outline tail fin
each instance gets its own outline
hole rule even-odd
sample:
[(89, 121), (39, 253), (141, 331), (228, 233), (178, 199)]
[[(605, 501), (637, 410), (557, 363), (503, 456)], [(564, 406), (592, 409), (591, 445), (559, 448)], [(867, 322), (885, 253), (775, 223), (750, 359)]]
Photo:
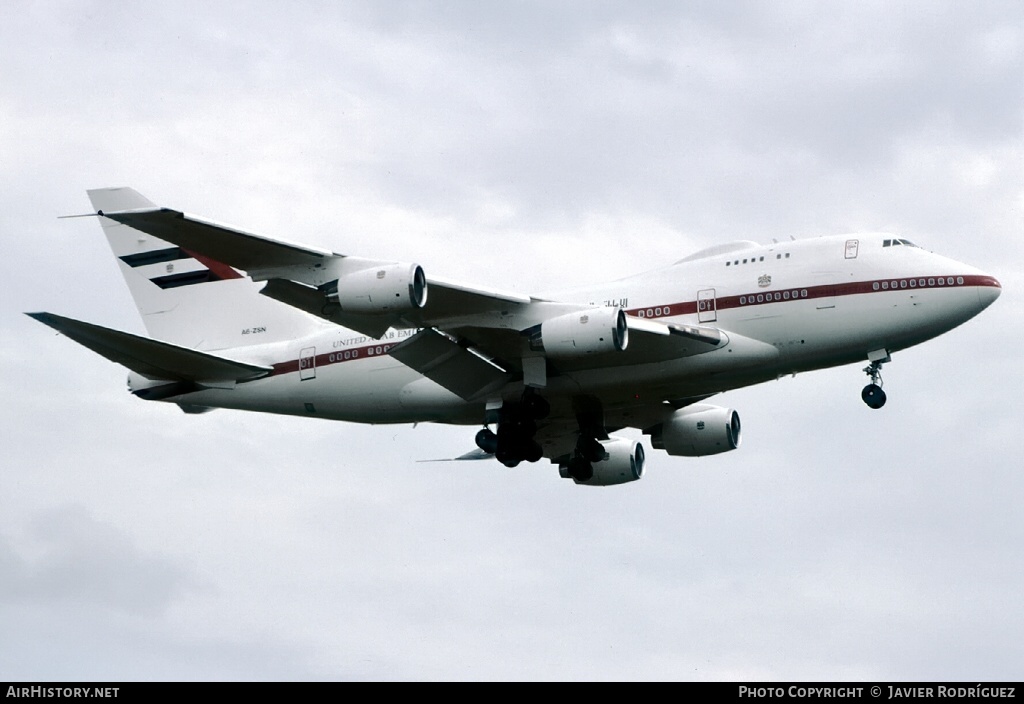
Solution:
[[(186, 250), (100, 215), (99, 220), (149, 334), (155, 338), (193, 349), (214, 350), (295, 339), (323, 329), (323, 321), (260, 294), (261, 286), (239, 271), (225, 264)], [(157, 210), (157, 206), (131, 188), (105, 188), (87, 191), (94, 211)]]

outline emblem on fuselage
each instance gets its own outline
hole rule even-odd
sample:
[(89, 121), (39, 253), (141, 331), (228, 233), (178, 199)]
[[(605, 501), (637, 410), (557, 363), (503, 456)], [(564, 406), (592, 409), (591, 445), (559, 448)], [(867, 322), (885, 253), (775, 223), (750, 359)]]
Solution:
[(772, 280), (771, 276), (766, 274), (767, 275), (761, 275), (758, 279), (758, 286), (764, 288), (770, 286)]

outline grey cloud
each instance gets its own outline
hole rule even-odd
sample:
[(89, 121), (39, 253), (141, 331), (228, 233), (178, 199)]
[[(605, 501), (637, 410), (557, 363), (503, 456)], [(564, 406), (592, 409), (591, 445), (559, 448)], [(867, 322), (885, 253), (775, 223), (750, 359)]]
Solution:
[(163, 613), (180, 597), (198, 587), (195, 575), (170, 559), (146, 555), (133, 545), (129, 537), (112, 526), (94, 520), (82, 506), (69, 505), (46, 510), (35, 519), (29, 531), (30, 545), (19, 550), (9, 537), (4, 540), (3, 561), (6, 567), (0, 577), (0, 598), (7, 602), (38, 603), (63, 603), (104, 607), (149, 617)]
[[(971, 5), (920, 3), (837, 6), (749, 3), (554, 4), (304, 3), (239, 12), (202, 3), (155, 7), (44, 3), (4, 16), (0, 91), (1, 279), (0, 426), (5, 454), (0, 482), (0, 630), (26, 635), (0, 644), (0, 661), (13, 678), (338, 679), (1006, 679), (1021, 660), (1019, 471), (1018, 354), (1021, 194), (1021, 16), (1016, 2)], [(161, 203), (250, 229), (364, 256), (416, 259), (435, 274), (527, 292), (639, 271), (728, 239), (779, 240), (851, 229), (897, 229), (927, 247), (992, 270), (1004, 283), (1003, 297), (976, 321), (898, 357), (885, 370), (890, 402), (879, 415), (863, 408), (859, 367), (823, 371), (721, 396), (744, 416), (745, 443), (737, 453), (693, 462), (653, 455), (644, 481), (607, 492), (568, 486), (550, 465), (517, 468), (416, 463), (460, 453), (473, 443), (467, 428), (366, 427), (225, 411), (196, 417), (128, 396), (121, 370), (20, 315), (41, 308), (137, 332), (142, 329), (95, 222), (54, 218), (87, 209), (83, 188), (131, 184)]]

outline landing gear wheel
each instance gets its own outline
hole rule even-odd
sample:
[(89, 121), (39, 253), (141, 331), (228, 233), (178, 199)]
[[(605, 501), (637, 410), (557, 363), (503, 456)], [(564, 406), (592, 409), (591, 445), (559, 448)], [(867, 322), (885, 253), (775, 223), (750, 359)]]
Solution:
[(578, 443), (577, 448), (579, 454), (589, 462), (599, 462), (605, 459), (605, 450), (603, 445), (596, 439), (589, 437), (581, 437)]
[(531, 438), (536, 434), (537, 430), (536, 424), (532, 419), (521, 417), (502, 423), (499, 427), (498, 436), (503, 437)]
[(495, 455), (496, 459), (507, 467), (512, 468), (518, 466), (522, 459), (516, 454), (502, 449), (499, 449)]
[(889, 361), (888, 356), (884, 360), (872, 361), (870, 365), (863, 370), (869, 377), (871, 381), (862, 391), (862, 399), (871, 409), (880, 409), (886, 403), (886, 395), (882, 388), (881, 367), (884, 362)]
[(476, 434), (475, 441), (478, 447), (483, 451), (489, 454), (495, 454), (498, 446), (498, 438), (496, 434), (488, 428), (483, 428)]
[(568, 474), (576, 481), (584, 482), (593, 478), (593, 468), (588, 460), (582, 457), (576, 456), (571, 459), (568, 464)]
[(520, 403), (503, 407), (499, 416), (496, 432), (485, 426), (476, 434), (476, 444), (483, 451), (493, 455), (500, 462), (508, 467), (514, 467), (524, 461), (533, 463), (539, 461), (543, 456), (543, 447), (534, 438), (537, 433), (537, 421), (550, 413), (550, 404), (532, 389), (526, 389)]
[(886, 402), (886, 395), (881, 386), (873, 383), (864, 387), (862, 394), (863, 401), (872, 409), (880, 409)]
[(525, 445), (523, 453), (523, 458), (530, 463), (538, 462), (543, 456), (543, 450), (540, 444), (534, 440), (530, 440)]

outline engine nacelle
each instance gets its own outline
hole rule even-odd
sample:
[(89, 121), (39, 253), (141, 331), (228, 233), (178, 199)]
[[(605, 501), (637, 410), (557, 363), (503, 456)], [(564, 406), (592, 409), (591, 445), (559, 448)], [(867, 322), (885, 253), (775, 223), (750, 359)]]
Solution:
[[(638, 441), (617, 437), (613, 437), (605, 441), (600, 441), (607, 455), (603, 461), (589, 462), (577, 456), (568, 464), (559, 466), (560, 477), (573, 479), (576, 484), (591, 486), (611, 486), (639, 480), (643, 474), (645, 463), (645, 452), (642, 444)], [(584, 466), (583, 475), (580, 477), (580, 466)], [(585, 476), (589, 469), (590, 477)]]
[(422, 267), (412, 264), (394, 263), (349, 273), (334, 282), (328, 288), (328, 299), (340, 305), (344, 312), (369, 314), (408, 311), (424, 307), (427, 299), (427, 281)]
[(617, 307), (600, 307), (588, 310), (566, 314), (548, 320), (542, 323), (540, 336), (541, 344), (546, 355), (553, 358), (576, 358), (594, 354), (626, 350), (628, 342), (628, 328), (624, 310)]
[(657, 449), (664, 449), (669, 455), (694, 457), (717, 454), (737, 449), (741, 440), (741, 427), (739, 415), (735, 410), (707, 404), (696, 404), (677, 411), (657, 429), (652, 432), (652, 446)]

